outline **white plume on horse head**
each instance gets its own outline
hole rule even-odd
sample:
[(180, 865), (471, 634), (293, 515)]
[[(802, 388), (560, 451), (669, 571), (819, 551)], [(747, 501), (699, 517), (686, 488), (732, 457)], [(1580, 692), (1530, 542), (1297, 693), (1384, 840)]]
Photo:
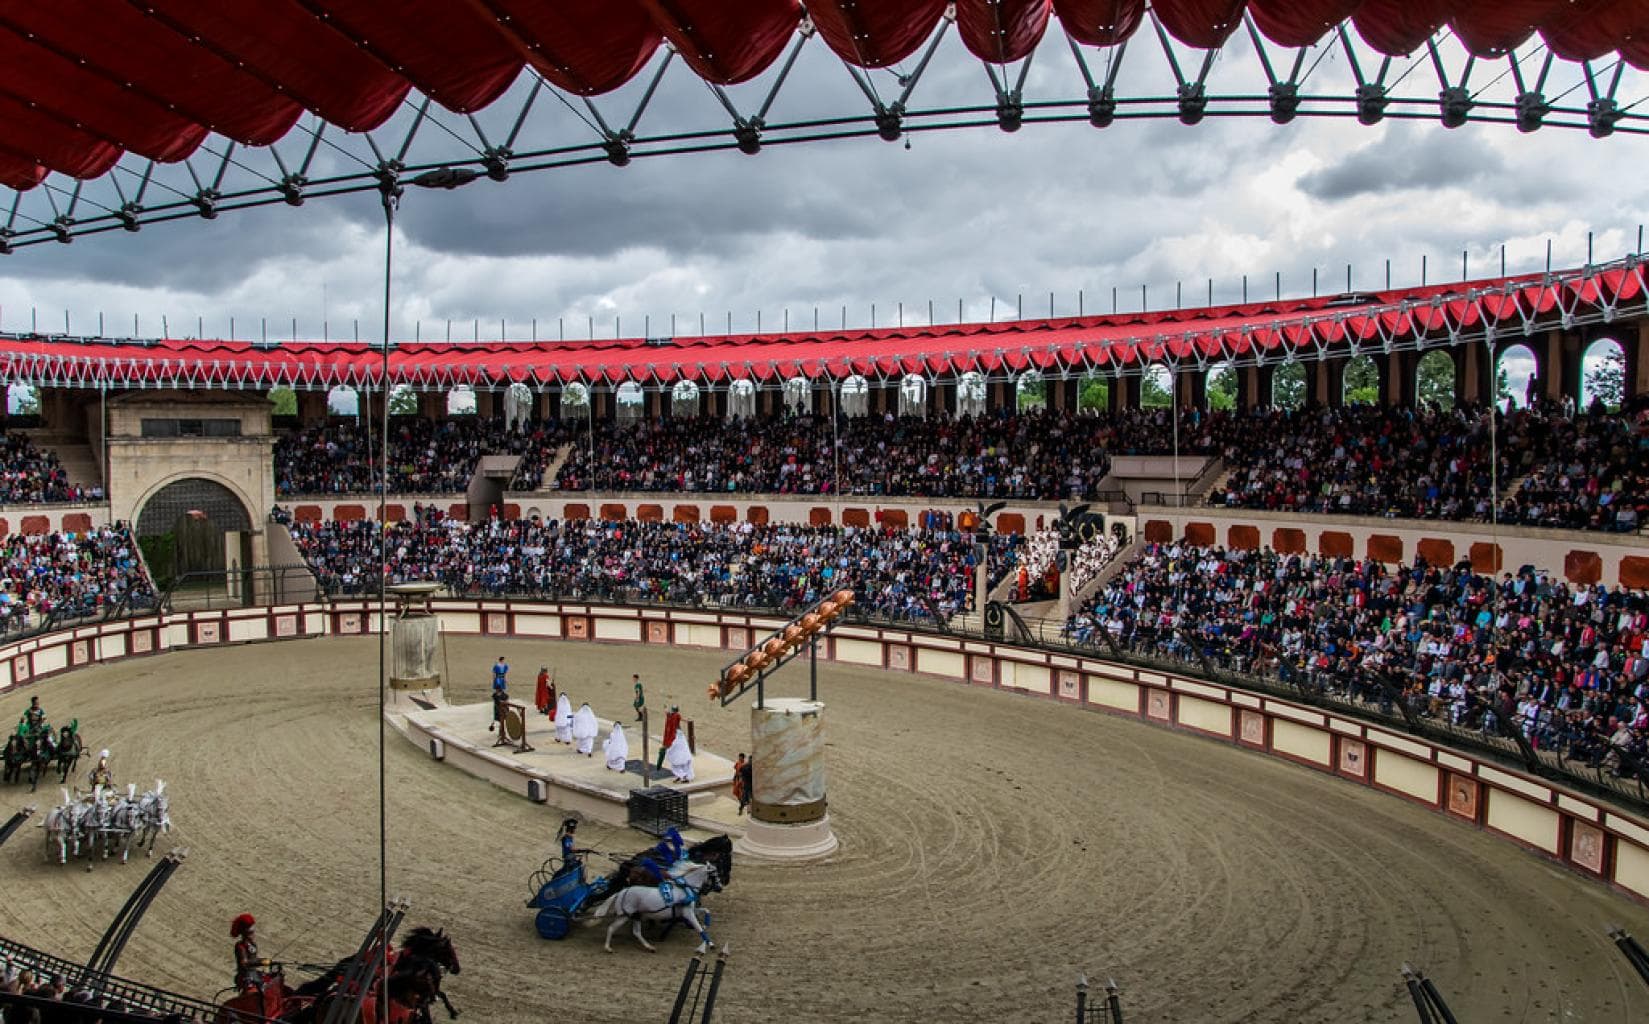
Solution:
[(127, 800), (133, 800), (136, 798), (136, 783), (128, 783), (127, 792)]
[(155, 792), (157, 796), (164, 795), (165, 791), (165, 781), (157, 778), (157, 783)]

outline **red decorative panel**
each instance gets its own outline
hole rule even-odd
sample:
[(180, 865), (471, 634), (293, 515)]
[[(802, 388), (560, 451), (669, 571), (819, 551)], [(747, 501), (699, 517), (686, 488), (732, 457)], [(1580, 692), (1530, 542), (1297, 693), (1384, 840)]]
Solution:
[(359, 504), (340, 504), (334, 508), (333, 519), (338, 522), (355, 522), (367, 519), (365, 507)]
[(1057, 694), (1061, 699), (1076, 700), (1082, 700), (1080, 673), (1074, 670), (1062, 669), (1057, 672)]
[(1210, 546), (1215, 543), (1216, 535), (1215, 528), (1211, 523), (1203, 522), (1192, 522), (1185, 525), (1185, 539), (1188, 543), (1200, 546)]
[(1171, 523), (1165, 520), (1150, 520), (1145, 523), (1143, 529), (1144, 537), (1147, 543), (1160, 544), (1170, 543), (1174, 540), (1173, 531)]
[(1595, 874), (1602, 875), (1604, 871), (1605, 836), (1601, 829), (1589, 823), (1577, 820), (1570, 820), (1570, 833), (1569, 859), (1577, 866), (1585, 869)]
[(465, 522), (469, 521), (469, 508), (467, 503), (454, 503), (449, 506), (447, 513), (448, 518), (456, 521)]
[(84, 533), (90, 531), (92, 527), (91, 515), (83, 513), (68, 513), (63, 516), (61, 528), (65, 532)]
[(1367, 750), (1363, 741), (1342, 736), (1337, 739), (1339, 748), (1337, 764), (1340, 773), (1358, 779), (1367, 779)]
[(1148, 688), (1146, 715), (1154, 720), (1169, 721), (1171, 717), (1170, 710), (1170, 696), (1167, 691), (1155, 688)]
[(600, 519), (607, 521), (621, 521), (627, 519), (628, 513), (625, 505), (616, 503), (605, 503), (600, 506)]
[(502, 517), (506, 520), (519, 520), (521, 517), (521, 506), (516, 503), (504, 503), (502, 511)]
[(1649, 558), (1629, 555), (1622, 558), (1620, 566), (1619, 581), (1621, 586), (1634, 589), (1644, 589), (1649, 588)]
[(10, 523), (4, 518), (0, 516), (0, 539), (10, 534)]
[(1281, 554), (1303, 554), (1306, 550), (1305, 535), (1303, 530), (1292, 528), (1278, 528), (1273, 531), (1272, 546), (1274, 550)]
[(860, 527), (869, 526), (870, 518), (868, 510), (863, 508), (845, 508), (842, 513), (842, 522), (843, 526)]
[(299, 505), (293, 511), (293, 517), (296, 522), (309, 523), (318, 523), (323, 521), (324, 517), (321, 508), (317, 505)]
[(1351, 557), (1353, 553), (1353, 542), (1350, 534), (1340, 531), (1324, 531), (1319, 536), (1318, 545), (1320, 554), (1326, 557)]
[(1390, 564), (1401, 563), (1404, 559), (1404, 546), (1402, 540), (1396, 536), (1375, 534), (1368, 537), (1367, 544), (1367, 557), (1372, 560)]
[[(769, 521), (769, 510), (764, 506), (751, 505), (747, 510), (746, 515), (747, 521), (755, 525), (766, 525)], [(810, 521), (813, 515), (810, 511)], [(826, 512), (828, 517), (828, 508)], [(820, 525), (816, 523), (812, 525)]]
[(588, 639), (589, 633), (589, 621), (586, 617), (576, 616), (562, 619), (566, 626), (566, 634), (569, 639)]
[(997, 516), (995, 529), (998, 533), (1017, 534), (1023, 535), (1026, 531), (1025, 520), (1023, 514), (1011, 513), (1002, 513)]
[(658, 504), (644, 504), (637, 506), (636, 519), (641, 522), (662, 522), (664, 517), (662, 506)]
[(908, 515), (906, 511), (901, 509), (885, 509), (878, 513), (882, 525), (893, 529), (905, 529), (908, 525)]
[(1450, 772), (1447, 777), (1447, 787), (1445, 801), (1446, 810), (1450, 813), (1474, 822), (1478, 820), (1478, 814), (1480, 798), (1480, 784), (1475, 780)]
[(1478, 542), (1471, 544), (1468, 555), (1473, 571), (1479, 573), (1497, 573), (1502, 569), (1504, 562), (1504, 555), (1499, 545), (1487, 542)]
[(646, 625), (646, 639), (648, 643), (665, 644), (670, 644), (670, 630), (669, 623), (660, 621), (648, 621)]
[(673, 507), (672, 518), (674, 522), (695, 524), (700, 522), (701, 517), (699, 507), (691, 504), (678, 504)]
[(384, 510), (384, 519), (386, 523), (393, 523), (406, 521), (406, 509), (404, 505), (397, 503), (391, 504), (386, 504)]
[(51, 529), (48, 517), (41, 515), (28, 515), (22, 517), (20, 525), (20, 532), (25, 535), (40, 535), (49, 533)]
[(1263, 748), (1265, 744), (1265, 718), (1259, 711), (1243, 709), (1239, 711), (1239, 740), (1244, 744), (1256, 747)]
[(1452, 566), (1455, 561), (1455, 549), (1453, 543), (1445, 539), (1425, 538), (1419, 541), (1416, 546), (1416, 554), (1430, 565), (1437, 566)]
[(734, 506), (726, 505), (713, 505), (710, 510), (709, 517), (711, 523), (720, 525), (731, 524), (737, 521), (737, 511)]
[(1565, 577), (1571, 583), (1589, 585), (1599, 582), (1602, 574), (1602, 560), (1595, 551), (1583, 550), (1572, 550), (1565, 555), (1564, 567)]
[(1251, 525), (1232, 525), (1228, 531), (1228, 547), (1239, 550), (1257, 550), (1260, 545), (1259, 529)]

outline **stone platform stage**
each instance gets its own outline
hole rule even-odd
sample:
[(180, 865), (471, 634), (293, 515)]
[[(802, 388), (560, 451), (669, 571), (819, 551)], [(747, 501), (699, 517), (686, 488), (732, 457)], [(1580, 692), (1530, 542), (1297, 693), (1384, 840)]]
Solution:
[[(667, 786), (687, 794), (690, 827), (736, 836), (743, 835), (745, 821), (731, 795), (732, 761), (701, 748), (695, 753), (693, 783), (676, 783), (667, 768), (653, 773), (650, 784), (640, 774), (641, 737), (631, 722), (623, 723), (632, 756), (624, 773), (607, 769), (602, 747), (612, 722), (603, 718), (591, 756), (578, 755), (572, 745), (557, 743), (549, 719), (529, 709), (527, 742), (533, 750), (517, 753), (513, 745), (493, 746), (498, 734), (488, 730), (492, 712), (491, 702), (459, 705), (426, 700), (428, 709), (402, 698), (386, 709), (386, 720), (407, 739), (446, 764), (532, 800), (531, 782), (543, 784), (537, 801), (555, 815), (569, 812), (617, 826), (627, 825), (629, 791), (651, 785)], [(648, 751), (656, 764), (659, 736), (652, 736)]]

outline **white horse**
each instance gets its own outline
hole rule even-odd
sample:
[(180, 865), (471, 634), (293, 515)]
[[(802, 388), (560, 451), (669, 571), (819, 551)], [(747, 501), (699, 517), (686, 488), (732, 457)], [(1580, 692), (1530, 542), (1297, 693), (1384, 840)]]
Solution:
[(137, 802), (140, 817), (136, 844), (145, 851), (146, 856), (152, 857), (155, 840), (159, 834), (169, 833), (172, 823), (169, 814), (169, 801), (164, 780), (158, 779), (155, 789), (145, 793)]
[(111, 854), (115, 844), (119, 846), (121, 864), (127, 863), (131, 846), (142, 824), (143, 816), (140, 803), (136, 798), (136, 784), (129, 784), (125, 796), (114, 804), (103, 832), (105, 860)]
[(40, 823), (45, 830), (47, 847), (46, 856), (49, 862), (55, 847), (58, 863), (66, 864), (71, 848), (74, 856), (78, 856), (80, 851), (81, 820), (88, 808), (84, 801), (73, 800), (67, 789), (61, 789), (63, 803), (53, 808)]
[(670, 880), (660, 885), (634, 885), (626, 887), (607, 899), (594, 911), (593, 918), (614, 917), (607, 929), (605, 947), (607, 952), (613, 952), (611, 941), (626, 920), (632, 922), (634, 937), (648, 952), (657, 952), (642, 935), (642, 920), (672, 921), (685, 920), (702, 939), (698, 950), (701, 954), (714, 945), (707, 930), (699, 922), (695, 909), (702, 894), (720, 890), (720, 882), (714, 865), (682, 861), (670, 870)]

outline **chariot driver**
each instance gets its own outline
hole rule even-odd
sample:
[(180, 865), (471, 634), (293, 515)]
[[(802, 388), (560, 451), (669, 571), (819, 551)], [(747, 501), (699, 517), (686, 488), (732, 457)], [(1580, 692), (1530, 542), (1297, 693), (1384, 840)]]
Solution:
[(89, 784), (94, 789), (100, 786), (107, 787), (112, 786), (112, 772), (109, 765), (110, 751), (104, 748), (99, 753), (97, 762), (89, 774)]
[(251, 914), (244, 913), (233, 919), (231, 926), (231, 937), (237, 940), (234, 947), (235, 967), (234, 985), (237, 990), (244, 991), (258, 988), (261, 983), (261, 971), (263, 964), (258, 955), (255, 932), (255, 920)]
[(560, 871), (564, 872), (582, 866), (581, 855), (590, 851), (576, 846), (576, 831), (579, 821), (575, 818), (565, 818), (557, 835), (561, 849), (562, 867)]
[(30, 705), (23, 715), (23, 723), (31, 734), (37, 734), (43, 729), (46, 720), (45, 713), (40, 705), (38, 695), (31, 697)]

